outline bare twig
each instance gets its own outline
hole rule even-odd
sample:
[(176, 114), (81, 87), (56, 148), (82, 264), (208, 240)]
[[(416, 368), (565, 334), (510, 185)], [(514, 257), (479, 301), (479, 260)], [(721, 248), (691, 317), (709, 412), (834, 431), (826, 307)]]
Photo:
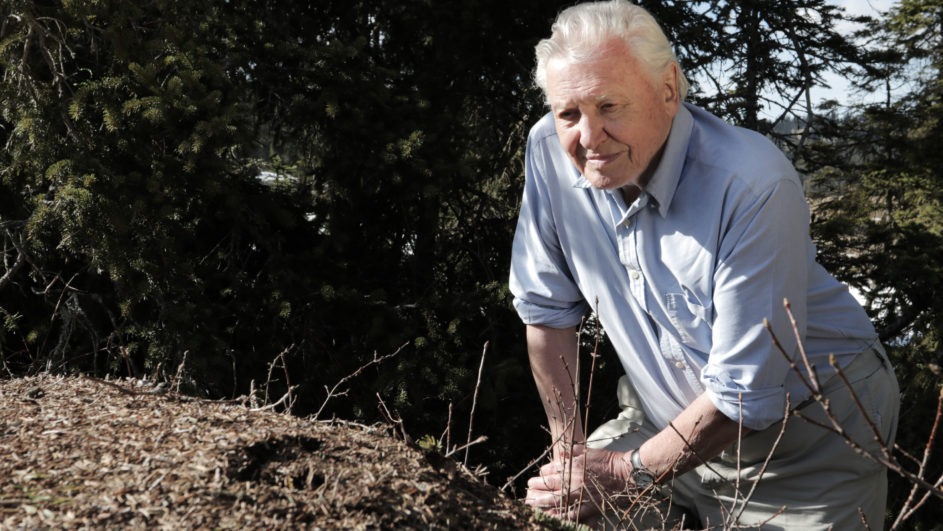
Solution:
[(471, 441), (474, 415), (476, 407), (477, 399), (488, 345), (487, 340), (484, 344), (478, 373), (474, 391), (472, 404), (469, 416), (469, 422), (466, 445), (464, 445), (465, 449), (465, 454), (463, 463), (467, 468)]
[[(445, 453), (445, 457), (450, 457), (463, 449), (467, 451), (468, 447), (484, 442), (488, 440), (488, 436), (479, 436), (474, 440), (470, 440), (465, 444)], [(468, 465), (462, 465), (467, 466)]]
[(394, 434), (397, 427), (399, 429), (402, 439), (408, 443), (413, 443), (412, 439), (406, 432), (402, 418), (398, 417), (394, 418), (385, 403), (380, 394), (376, 393), (377, 398), (379, 402), (380, 410), (383, 414), (385, 418), (391, 425), (394, 429)]
[(895, 442), (894, 447), (895, 450), (910, 461), (919, 466), (920, 461), (922, 460), (912, 455), (904, 448)]
[[(632, 511), (636, 507), (654, 490), (655, 486), (661, 483), (673, 471), (682, 457), (680, 453), (668, 468), (651, 484), (637, 494), (630, 505), (623, 511), (620, 517), (620, 520), (624, 521)], [(676, 428), (675, 431), (680, 437), (680, 434)], [(689, 446), (685, 439), (685, 444)]]
[(571, 415), (566, 421), (564, 428), (555, 440), (551, 440), (551, 444), (539, 455), (528, 463), (529, 464), (512, 477), (502, 486), (500, 490), (504, 491), (525, 473), (534, 467), (538, 463), (545, 459), (549, 455), (550, 455), (557, 444), (564, 440), (565, 435), (569, 428), (571, 422), (574, 422), (573, 415)]
[(286, 390), (287, 403), (286, 412), (290, 414), (297, 397), (292, 398), (292, 392), (295, 387), (292, 386), (290, 382), (289, 372), (285, 358), (286, 353), (294, 346), (292, 345), (281, 352), (279, 356), (281, 360), (286, 382), (287, 392)]
[(313, 417), (314, 421), (318, 419), (329, 401), (336, 396), (343, 396), (347, 394), (347, 390), (342, 391), (338, 391), (339, 388), (353, 378), (359, 375), (370, 366), (379, 364), (388, 359), (400, 353), (409, 343), (402, 344), (395, 352), (379, 357), (374, 351), (374, 356), (372, 360), (363, 365), (350, 374), (346, 376), (339, 381), (329, 390), (326, 385), (327, 396), (318, 410)]
[[(6, 285), (26, 262), (26, 256), (24, 252), (17, 250), (17, 256), (12, 266), (8, 267), (4, 275), (0, 279), (0, 290), (2, 290)], [(8, 237), (12, 239), (13, 235), (6, 231)]]
[[(743, 498), (743, 502), (734, 522), (738, 521), (745, 510), (748, 503), (756, 489), (760, 481), (765, 474), (769, 463), (784, 434), (786, 428), (791, 407), (789, 394), (787, 392), (784, 415), (779, 432), (770, 449), (766, 456), (763, 464), (747, 495)], [(740, 458), (738, 453), (738, 478), (739, 472)]]
[[(446, 427), (443, 432), (438, 441), (439, 446), (446, 449), (448, 452), (450, 445), (451, 427), (453, 408), (453, 404), (450, 399), (448, 407), (448, 415), (447, 420)], [(443, 439), (444, 441), (444, 447), (443, 444)]]
[[(593, 350), (590, 354), (591, 360), (591, 365), (587, 393), (585, 409), (583, 421), (584, 421), (583, 430), (584, 438), (589, 433), (588, 428), (588, 422), (591, 405), (592, 387), (598, 353), (600, 333), (598, 315), (598, 296), (595, 301), (596, 305), (596, 312), (594, 346)], [(579, 512), (583, 502), (585, 489), (581, 489), (576, 511)], [(584, 471), (588, 460), (587, 452), (584, 451), (583, 457)]]
[[(864, 448), (850, 437), (832, 412), (828, 400), (820, 391), (820, 386), (816, 383), (814, 388), (804, 379), (802, 374), (782, 347), (768, 323), (764, 320), (774, 344), (787, 361), (798, 376), (812, 391), (812, 397), (822, 408), (823, 412), (830, 424), (817, 421), (803, 414), (798, 410), (793, 411), (793, 414), (802, 418), (806, 421), (830, 431), (842, 437), (849, 446), (857, 453), (880, 464), (890, 470), (904, 477), (916, 485), (927, 490), (927, 493), (943, 500), (943, 490), (937, 485), (931, 484), (922, 477), (904, 468), (888, 450), (884, 441), (878, 436), (879, 446), (883, 455), (877, 455)], [(871, 419), (863, 407), (837, 364), (833, 364), (834, 369), (849, 391), (859, 411), (866, 418), (868, 423), (873, 426)], [(799, 352), (806, 366), (810, 365), (804, 349), (800, 347)], [(794, 320), (787, 299), (784, 303), (790, 319)], [(814, 377), (814, 371), (810, 375)]]
[(806, 377), (798, 367), (793, 359), (788, 355), (776, 336), (768, 319), (764, 318), (764, 326), (769, 334), (774, 345), (783, 356), (801, 382), (809, 391), (813, 396), (817, 393), (818, 383), (813, 384)]
[(171, 387), (176, 395), (180, 393), (179, 388), (182, 374), (186, 363), (189, 351), (184, 351), (181, 362), (178, 366), (176, 373), (172, 382)]
[(878, 429), (869, 416), (853, 388), (851, 384), (847, 379), (845, 375), (840, 369), (835, 356), (830, 354), (829, 362), (835, 371), (837, 376), (841, 379), (854, 403), (864, 417), (865, 420), (871, 430), (875, 440), (879, 445), (886, 459), (892, 459), (891, 452), (887, 447)]
[[(56, 352), (62, 352), (62, 356), (65, 357), (64, 351), (59, 349), (70, 334), (69, 329), (69, 325), (73, 316), (71, 312), (67, 311), (62, 314), (63, 325), (60, 328), (61, 331), (59, 343), (52, 350), (48, 356), (46, 363), (48, 370), (51, 364)], [(75, 273), (65, 285), (60, 293), (49, 320), (51, 325), (60, 314), (60, 309), (65, 298), (69, 290), (78, 291), (70, 285), (80, 273)], [(50, 326), (46, 333), (42, 342), (37, 352), (40, 353), (46, 352), (46, 345), (53, 332), (53, 327)], [(55, 283), (62, 280), (61, 271), (49, 282), (41, 295), (47, 295)], [(131, 364), (125, 352), (122, 353), (128, 366), (129, 375), (136, 376), (136, 372), (132, 370)], [(70, 308), (67, 303), (66, 308)]]
[[(723, 478), (723, 475), (711, 466), (708, 460), (703, 458), (695, 449), (689, 441), (672, 422), (669, 421), (668, 425), (682, 441), (688, 451), (704, 466), (718, 477)], [(659, 480), (667, 476), (668, 472), (673, 471), (673, 467), (667, 469), (665, 473), (660, 476)], [(727, 481), (728, 484), (733, 488), (737, 488), (737, 486), (731, 482)], [(742, 497), (742, 493), (737, 493)], [(697, 423), (695, 423), (696, 428)]]
[[(743, 397), (741, 391), (738, 395), (738, 422), (737, 443), (736, 454), (737, 452), (736, 466), (737, 472), (735, 481), (734, 496), (729, 515), (732, 518), (728, 525), (731, 525), (737, 521), (739, 514), (734, 512), (737, 504), (737, 496), (740, 492), (741, 466), (741, 456), (743, 428), (743, 414), (742, 403)], [(746, 507), (748, 501), (744, 495), (741, 511)], [(773, 454), (771, 450), (770, 455)]]
[(279, 355), (275, 357), (269, 365), (267, 378), (265, 386), (265, 393), (263, 403), (269, 403), (269, 388), (272, 381), (272, 374), (277, 362), (280, 360), (286, 375), (286, 385), (290, 394), (291, 388), (290, 383), (287, 379), (287, 365), (285, 359), (285, 354), (289, 352), (294, 346), (293, 344), (284, 349)]
[[(941, 388), (933, 425), (925, 447), (923, 457), (919, 465), (918, 476), (924, 477), (927, 465), (940, 423), (941, 415), (943, 411), (943, 388)], [(929, 491), (925, 492), (921, 499), (911, 507), (911, 505), (919, 489), (914, 483), (908, 497), (890, 528), (891, 530), (895, 529), (906, 520), (918, 509), (926, 502), (930, 495)], [(943, 477), (935, 482), (934, 486), (939, 487), (943, 478)]]
[(538, 456), (530, 461), (527, 466), (526, 466), (516, 474), (508, 479), (504, 485), (499, 490), (503, 492), (509, 487), (518, 479), (531, 469), (534, 465), (543, 460), (552, 452), (553, 444), (551, 444)]
[[(574, 375), (570, 373), (569, 368), (565, 360), (563, 360), (570, 382), (574, 397), (570, 423), (571, 423), (569, 445), (567, 451), (572, 457), (572, 452), (576, 439), (576, 430), (579, 425), (577, 417), (579, 411), (580, 393), (580, 369), (579, 346), (579, 339), (577, 339), (576, 371)], [(569, 481), (572, 481), (574, 461), (573, 459), (567, 459)], [(569, 507), (570, 503), (570, 491), (568, 483), (563, 502), (564, 507)], [(577, 337), (579, 337), (583, 325), (582, 321)], [(581, 488), (580, 497), (581, 501), (583, 492)], [(586, 435), (584, 431), (583, 438)], [(580, 510), (578, 506), (577, 512)], [(567, 405), (563, 404), (564, 408)]]
[(255, 384), (255, 380), (251, 378), (250, 383), (250, 388), (248, 394), (243, 401), (243, 405), (248, 404), (252, 408), (258, 407), (258, 402), (256, 394)]
[(815, 368), (809, 362), (808, 357), (805, 351), (801, 334), (799, 331), (797, 322), (791, 310), (791, 306), (788, 299), (784, 299), (783, 304), (793, 328), (798, 350), (807, 370), (812, 385), (816, 393), (820, 393), (821, 389)]
[(787, 508), (786, 506), (781, 506), (778, 510), (765, 520), (757, 525), (757, 529), (761, 529), (767, 524), (774, 519), (783, 513)]
[[(572, 448), (573, 440), (575, 436), (575, 430), (578, 423), (576, 418), (579, 411), (578, 404), (578, 387), (565, 357), (561, 355), (560, 360), (569, 379), (571, 388), (574, 392), (574, 409), (565, 417), (563, 427), (555, 438), (551, 435), (551, 444), (538, 456), (532, 460), (514, 476), (510, 477), (500, 490), (504, 491), (525, 473), (531, 469), (538, 463), (551, 454), (558, 444), (562, 444), (568, 453)], [(556, 402), (561, 413), (567, 413), (560, 389), (554, 388), (553, 390), (556, 394)], [(577, 372), (580, 360), (577, 356)], [(545, 400), (551, 403), (549, 395)], [(569, 441), (566, 440), (568, 432), (570, 436)], [(579, 342), (576, 347), (579, 348)]]
[(256, 412), (274, 410), (279, 406), (285, 404), (286, 406), (285, 412), (289, 414), (293, 403), (292, 396), (292, 392), (297, 386), (294, 387), (289, 387), (287, 391), (279, 400), (274, 403), (251, 409), (250, 411)]
[(857, 509), (859, 513), (860, 518), (864, 526), (867, 531), (871, 531), (871, 528), (867, 520), (867, 518), (863, 511), (860, 505)]

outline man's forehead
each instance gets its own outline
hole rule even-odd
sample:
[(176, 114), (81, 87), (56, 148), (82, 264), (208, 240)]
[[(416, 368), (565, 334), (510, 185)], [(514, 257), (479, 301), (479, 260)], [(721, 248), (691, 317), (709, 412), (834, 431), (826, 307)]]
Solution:
[(608, 59), (585, 62), (558, 61), (547, 66), (547, 98), (551, 107), (567, 106), (576, 100), (585, 103), (595, 103), (616, 98), (632, 88), (631, 78), (632, 73), (627, 64), (617, 57), (609, 57)]
[(546, 89), (547, 102), (552, 109), (569, 106), (576, 100), (582, 103), (595, 103), (628, 98), (635, 99), (640, 91), (653, 90), (657, 83), (645, 64), (639, 61), (624, 44), (620, 46), (605, 46), (606, 53), (593, 56), (584, 62), (570, 57), (557, 57), (548, 61), (546, 68)]
[(573, 48), (570, 54), (568, 54), (571, 59), (575, 59), (581, 62), (588, 62), (606, 57), (619, 56), (629, 56), (633, 55), (630, 46), (621, 37), (610, 37), (602, 40), (587, 40)]
[(559, 68), (574, 65), (590, 66), (594, 64), (603, 63), (615, 59), (629, 62), (633, 61), (634, 57), (627, 45), (620, 40), (611, 40), (600, 44), (581, 47), (566, 53), (549, 58), (547, 62), (547, 68), (555, 67)]
[[(549, 99), (548, 103), (552, 109), (557, 109), (564, 108), (574, 103), (573, 98), (564, 95), (562, 96), (557, 96), (554, 100), (553, 96)], [(602, 92), (598, 94), (591, 94), (586, 97), (579, 98), (581, 102), (598, 103), (613, 99), (612, 95), (608, 92)]]

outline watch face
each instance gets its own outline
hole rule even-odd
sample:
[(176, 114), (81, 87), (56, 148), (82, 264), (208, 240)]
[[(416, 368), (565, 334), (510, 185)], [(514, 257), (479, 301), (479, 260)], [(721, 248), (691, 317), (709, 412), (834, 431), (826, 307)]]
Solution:
[(639, 470), (635, 470), (633, 475), (633, 479), (635, 483), (640, 489), (644, 489), (648, 487), (654, 483), (654, 479), (652, 475), (648, 472)]
[(637, 449), (631, 453), (630, 462), (633, 469), (632, 472), (632, 478), (636, 485), (640, 489), (646, 489), (654, 483), (654, 476), (648, 471), (644, 467), (641, 462), (639, 452)]

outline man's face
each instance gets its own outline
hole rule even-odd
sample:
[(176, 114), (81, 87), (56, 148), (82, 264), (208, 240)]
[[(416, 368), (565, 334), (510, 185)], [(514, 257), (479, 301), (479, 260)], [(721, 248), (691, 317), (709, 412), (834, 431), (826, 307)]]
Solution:
[(623, 42), (614, 40), (604, 45), (602, 52), (590, 63), (572, 63), (564, 59), (554, 59), (548, 62), (546, 69), (547, 96), (552, 110), (560, 143), (575, 165), (594, 187), (600, 189), (615, 189), (631, 184), (644, 188), (656, 167), (679, 105), (677, 86), (678, 75), (677, 66), (673, 64), (657, 79), (653, 79), (646, 66), (632, 56)]

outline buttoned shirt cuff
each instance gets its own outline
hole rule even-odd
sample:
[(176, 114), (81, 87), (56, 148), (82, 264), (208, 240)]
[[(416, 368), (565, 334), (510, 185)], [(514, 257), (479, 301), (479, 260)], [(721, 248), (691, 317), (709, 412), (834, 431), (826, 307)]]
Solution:
[(784, 386), (780, 386), (756, 389), (739, 389), (726, 386), (721, 382), (711, 378), (704, 382), (708, 396), (717, 409), (726, 416), (736, 422), (742, 417), (743, 426), (752, 430), (762, 430), (784, 419), (786, 403)]
[(514, 306), (524, 324), (531, 325), (540, 325), (560, 329), (578, 326), (589, 309), (588, 305), (584, 302), (577, 303), (562, 307), (552, 307), (535, 304), (515, 296)]

